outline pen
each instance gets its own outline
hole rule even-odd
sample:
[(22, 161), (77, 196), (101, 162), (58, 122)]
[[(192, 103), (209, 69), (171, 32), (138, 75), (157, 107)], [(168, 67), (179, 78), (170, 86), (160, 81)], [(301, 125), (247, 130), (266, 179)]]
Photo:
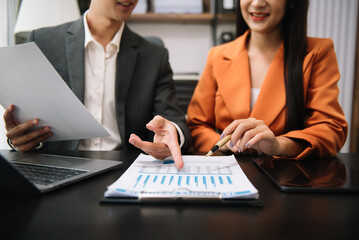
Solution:
[(206, 157), (210, 156), (215, 152), (221, 147), (228, 142), (231, 138), (232, 134), (231, 134), (227, 135), (227, 136), (223, 138), (218, 140), (217, 142), (213, 147), (207, 154)]

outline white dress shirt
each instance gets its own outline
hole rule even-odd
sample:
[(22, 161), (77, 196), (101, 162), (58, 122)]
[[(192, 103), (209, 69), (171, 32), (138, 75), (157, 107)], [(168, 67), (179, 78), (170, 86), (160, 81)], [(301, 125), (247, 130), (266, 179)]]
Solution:
[(260, 88), (251, 88), (251, 94), (250, 109), (252, 110), (258, 97), (260, 92)]
[(102, 45), (94, 39), (89, 29), (86, 18), (87, 14), (86, 12), (84, 15), (85, 39), (85, 83), (84, 104), (88, 110), (95, 118), (111, 135), (108, 137), (87, 139), (80, 141), (79, 150), (114, 150), (119, 148), (122, 144), (120, 135), (117, 124), (115, 108), (115, 91), (116, 63), (117, 55), (120, 50), (120, 43), (124, 27), (124, 22), (111, 41), (104, 50)]

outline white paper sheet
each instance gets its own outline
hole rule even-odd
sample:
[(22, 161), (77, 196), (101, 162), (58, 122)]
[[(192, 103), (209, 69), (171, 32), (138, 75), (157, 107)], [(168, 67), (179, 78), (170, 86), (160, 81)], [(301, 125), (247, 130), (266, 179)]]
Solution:
[(258, 191), (248, 179), (240, 167), (233, 155), (229, 156), (217, 156), (205, 158), (204, 156), (191, 156), (189, 155), (183, 156), (184, 164), (184, 168), (180, 170), (177, 169), (172, 160), (158, 160), (148, 155), (140, 154), (134, 162), (118, 180), (108, 187), (104, 197), (127, 197), (150, 198), (213, 198), (226, 199), (231, 198), (235, 199), (240, 198), (258, 198)]
[(0, 104), (6, 109), (11, 103), (16, 106), (14, 114), (15, 118), (20, 122), (24, 122), (35, 118), (39, 118), (39, 126), (51, 126), (51, 131), (55, 134), (46, 141), (53, 141), (79, 139), (108, 136), (110, 135), (97, 121), (88, 111), (62, 79), (35, 43), (27, 43), (25, 44), (0, 48)]

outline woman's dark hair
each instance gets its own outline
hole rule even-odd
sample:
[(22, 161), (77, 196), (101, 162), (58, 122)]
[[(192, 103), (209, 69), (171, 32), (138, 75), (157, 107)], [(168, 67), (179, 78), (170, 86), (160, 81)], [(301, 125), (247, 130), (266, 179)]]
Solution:
[[(286, 94), (286, 108), (287, 112), (286, 117), (286, 131), (304, 129), (305, 115), (303, 80), (303, 63), (307, 50), (307, 15), (309, 4), (309, 0), (287, 0), (286, 7), (286, 11), (282, 21), (282, 31), (284, 50), (284, 74)], [(238, 0), (237, 15), (237, 36), (241, 35), (249, 28), (243, 18), (240, 7), (240, 0)]]

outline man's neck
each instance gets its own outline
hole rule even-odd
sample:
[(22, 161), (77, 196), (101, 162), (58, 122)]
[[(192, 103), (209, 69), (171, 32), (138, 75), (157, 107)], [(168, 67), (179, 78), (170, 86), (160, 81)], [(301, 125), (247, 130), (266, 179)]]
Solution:
[(94, 39), (97, 41), (106, 49), (107, 44), (111, 41), (116, 33), (119, 29), (123, 23), (123, 22), (116, 21), (112, 21), (100, 15), (98, 15), (94, 12), (89, 11), (87, 15), (87, 19), (86, 20), (90, 31)]

